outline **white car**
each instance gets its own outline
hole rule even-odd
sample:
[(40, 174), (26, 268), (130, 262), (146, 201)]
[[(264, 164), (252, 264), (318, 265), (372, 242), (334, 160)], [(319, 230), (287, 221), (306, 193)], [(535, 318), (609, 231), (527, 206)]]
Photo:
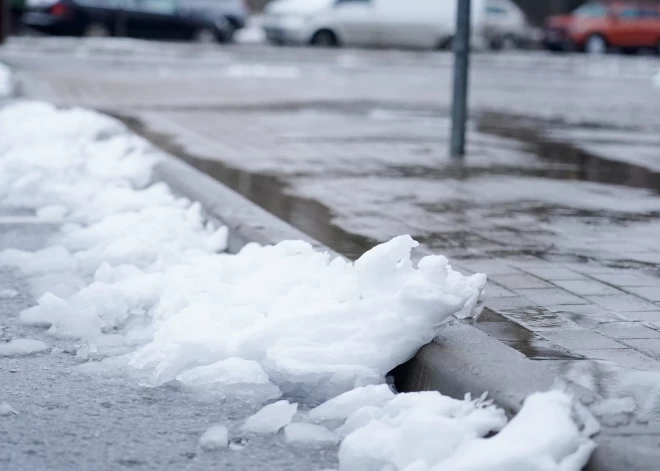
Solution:
[[(446, 48), (450, 45), (455, 32), (457, 0), (275, 0), (266, 7), (263, 19), (266, 36), (273, 44), (305, 44), (321, 46), (352, 46), (418, 48), (431, 49)], [(511, 0), (472, 0), (473, 46), (488, 46), (494, 49), (513, 46), (526, 41), (530, 33), (524, 14)]]

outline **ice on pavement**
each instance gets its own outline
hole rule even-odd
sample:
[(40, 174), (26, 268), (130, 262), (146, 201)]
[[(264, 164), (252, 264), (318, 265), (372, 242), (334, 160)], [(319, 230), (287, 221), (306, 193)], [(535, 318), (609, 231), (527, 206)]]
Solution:
[(264, 407), (255, 414), (249, 417), (245, 422), (242, 428), (244, 431), (259, 434), (268, 434), (275, 433), (290, 423), (298, 408), (297, 404), (292, 404), (285, 400), (281, 400)]
[[(164, 183), (151, 184), (151, 174), (161, 155), (117, 121), (93, 112), (77, 109), (58, 109), (45, 103), (23, 102), (0, 108), (0, 197), (4, 205), (30, 209), (43, 219), (62, 218), (60, 230), (47, 248), (32, 253), (13, 249), (0, 252), (0, 264), (17, 268), (25, 274), (38, 304), (20, 313), (22, 322), (49, 326), (50, 335), (82, 339), (80, 360), (95, 363), (89, 371), (126, 368), (147, 384), (156, 386), (175, 380), (189, 387), (243, 393), (248, 389), (264, 388), (259, 404), (282, 397), (331, 399), (308, 413), (302, 410), (291, 425), (299, 405), (284, 399), (266, 406), (244, 422), (245, 433), (276, 433), (286, 426), (285, 439), (300, 442), (306, 436), (319, 444), (331, 436), (341, 438), (340, 461), (342, 470), (397, 469), (428, 470), (450, 458), (463, 467), (464, 446), (485, 451), (468, 462), (476, 470), (491, 452), (497, 463), (549, 463), (547, 468), (509, 468), (578, 471), (593, 445), (586, 431), (578, 429), (572, 415), (570, 398), (561, 393), (546, 393), (529, 399), (522, 414), (507, 427), (504, 412), (482, 400), (457, 401), (433, 392), (394, 395), (385, 384), (385, 375), (433, 339), (436, 327), (453, 316), (463, 319), (477, 310), (486, 275), (462, 276), (441, 256), (424, 257), (415, 267), (410, 253), (418, 244), (408, 236), (400, 236), (367, 252), (354, 263), (315, 251), (307, 242), (288, 241), (272, 246), (248, 245), (237, 255), (226, 254), (227, 229), (208, 223), (199, 204), (174, 195)], [(536, 438), (528, 450), (504, 438), (495, 447), (483, 436), (503, 428), (497, 437)], [(557, 429), (544, 432), (549, 422)]]
[(339, 437), (328, 429), (322, 426), (314, 424), (297, 422), (285, 426), (284, 431), (285, 440), (289, 443), (295, 443), (309, 445), (323, 445), (334, 444), (338, 442)]
[(23, 338), (16, 338), (18, 339), (13, 339), (7, 342), (0, 342), (0, 357), (8, 357), (28, 355), (45, 351), (50, 348), (48, 344), (42, 341), (33, 339)]
[(206, 451), (212, 451), (227, 448), (229, 443), (229, 434), (228, 429), (226, 426), (219, 424), (215, 424), (207, 429), (201, 436), (199, 442), (201, 448)]

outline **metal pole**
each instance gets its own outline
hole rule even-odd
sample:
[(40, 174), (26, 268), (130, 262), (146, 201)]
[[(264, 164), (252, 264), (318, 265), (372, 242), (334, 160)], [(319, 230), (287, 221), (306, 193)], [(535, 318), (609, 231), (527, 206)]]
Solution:
[(456, 158), (462, 158), (465, 154), (465, 139), (467, 115), (468, 88), (469, 76), (469, 62), (471, 27), (471, 0), (455, 0), (458, 2), (456, 31), (453, 42), (454, 56), (454, 78), (452, 108), (452, 125), (450, 149), (450, 156)]
[(9, 36), (10, 18), (9, 0), (0, 0), (0, 45), (2, 45)]

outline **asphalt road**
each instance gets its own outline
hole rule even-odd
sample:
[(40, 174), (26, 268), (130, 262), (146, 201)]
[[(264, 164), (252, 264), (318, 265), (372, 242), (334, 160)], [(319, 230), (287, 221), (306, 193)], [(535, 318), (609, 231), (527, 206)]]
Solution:
[[(260, 408), (262, 403), (243, 397), (202, 396), (195, 392), (182, 390), (175, 384), (156, 388), (144, 387), (129, 376), (108, 376), (83, 372), (79, 368), (86, 360), (77, 353), (84, 346), (74, 340), (54, 339), (41, 329), (20, 324), (17, 318), (20, 311), (35, 304), (28, 281), (14, 271), (0, 268), (0, 287), (18, 291), (16, 297), (0, 299), (0, 343), (19, 338), (37, 339), (48, 343), (49, 351), (25, 356), (0, 357), (0, 403), (8, 403), (18, 414), (0, 415), (0, 469), (6, 471), (135, 470), (203, 470), (218, 469), (250, 471), (295, 470), (306, 471), (337, 467), (336, 447), (317, 448), (286, 446), (280, 436), (246, 437), (239, 431), (244, 419)], [(28, 214), (0, 208), (0, 249), (13, 248), (37, 250), (45, 246), (58, 227), (38, 222)], [(233, 447), (216, 451), (201, 451), (199, 437), (210, 426), (218, 423), (228, 426)]]

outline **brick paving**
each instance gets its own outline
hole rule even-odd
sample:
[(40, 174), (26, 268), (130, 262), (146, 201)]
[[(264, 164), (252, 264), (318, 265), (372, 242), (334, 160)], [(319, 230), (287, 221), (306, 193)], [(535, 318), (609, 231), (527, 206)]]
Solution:
[[(30, 97), (43, 98), (65, 105), (78, 105), (109, 109), (142, 121), (150, 132), (169, 136), (170, 141), (190, 156), (216, 163), (223, 174), (240, 173), (238, 180), (224, 180), (249, 197), (262, 190), (258, 176), (272, 176), (289, 187), (283, 194), (273, 194), (268, 208), (307, 231), (319, 225), (351, 241), (354, 235), (374, 243), (408, 231), (422, 242), (422, 253), (445, 253), (463, 273), (486, 272), (490, 280), (484, 299), (486, 310), (475, 326), (536, 360), (588, 359), (610, 361), (627, 368), (660, 371), (660, 210), (658, 173), (635, 165), (620, 176), (620, 186), (613, 186), (607, 160), (554, 161), (537, 158), (527, 143), (472, 127), (467, 167), (460, 172), (440, 163), (446, 150), (447, 74), (415, 76), (401, 72), (329, 73), (327, 69), (303, 71), (301, 77), (227, 77), (213, 68), (196, 74), (150, 71), (70, 71), (23, 63), (24, 92)], [(500, 69), (492, 74), (477, 74), (473, 98), (474, 109), (491, 111), (508, 105), (507, 112), (548, 116), (613, 125), (622, 109), (638, 111), (628, 124), (643, 129), (659, 125), (655, 118), (660, 100), (646, 82), (579, 81), (557, 77), (543, 89), (519, 71), (508, 76)], [(329, 209), (329, 215), (311, 214), (306, 201), (318, 201)], [(550, 103), (565, 103), (567, 96), (573, 102), (570, 110)], [(634, 154), (634, 144), (621, 142), (622, 148)], [(544, 123), (549, 134), (554, 124)], [(509, 79), (493, 83), (493, 77)], [(660, 145), (650, 133), (648, 139)]]

